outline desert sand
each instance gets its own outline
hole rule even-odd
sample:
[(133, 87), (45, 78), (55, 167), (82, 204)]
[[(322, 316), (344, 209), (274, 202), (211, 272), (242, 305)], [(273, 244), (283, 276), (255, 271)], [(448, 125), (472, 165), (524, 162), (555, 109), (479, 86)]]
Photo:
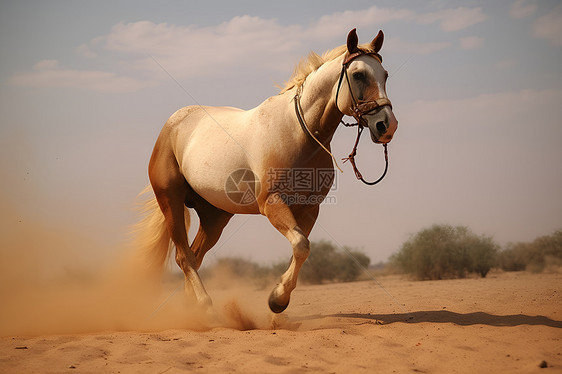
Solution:
[(288, 311), (274, 316), (267, 308), (268, 289), (232, 281), (227, 278), (209, 283), (208, 290), (214, 298), (214, 317), (190, 306), (180, 285), (171, 281), (154, 304), (141, 307), (137, 297), (115, 307), (115, 297), (104, 297), (105, 288), (89, 291), (89, 296), (66, 294), (67, 304), (57, 295), (46, 293), (42, 298), (56, 300), (59, 308), (46, 309), (39, 299), (37, 306), (25, 311), (23, 301), (31, 302), (24, 292), (2, 307), (0, 350), (0, 373), (171, 373), (192, 372), (211, 373), (228, 372), (251, 373), (362, 373), (547, 373), (562, 372), (562, 274), (501, 273), (495, 272), (484, 278), (417, 282), (397, 275), (379, 277), (371, 281), (296, 287)]

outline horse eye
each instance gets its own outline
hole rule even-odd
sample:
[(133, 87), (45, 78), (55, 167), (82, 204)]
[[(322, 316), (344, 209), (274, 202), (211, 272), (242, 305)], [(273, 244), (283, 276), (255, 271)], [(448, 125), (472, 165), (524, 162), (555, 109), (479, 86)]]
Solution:
[(364, 81), (365, 79), (365, 74), (362, 72), (356, 72), (354, 73), (353, 74), (353, 78), (356, 80), (360, 81)]

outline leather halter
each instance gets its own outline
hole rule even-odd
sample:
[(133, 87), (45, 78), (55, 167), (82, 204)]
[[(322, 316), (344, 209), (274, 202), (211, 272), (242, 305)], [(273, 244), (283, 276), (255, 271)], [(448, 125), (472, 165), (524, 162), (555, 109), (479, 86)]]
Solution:
[(349, 124), (342, 121), (340, 122), (348, 127), (354, 126), (358, 126), (358, 131), (356, 140), (352, 151), (347, 158), (343, 159), (344, 163), (348, 160), (352, 166), (357, 179), (368, 185), (374, 185), (380, 182), (386, 176), (388, 169), (388, 154), (387, 143), (383, 144), (385, 161), (385, 168), (383, 173), (380, 178), (372, 182), (366, 181), (358, 169), (355, 160), (358, 144), (362, 133), (365, 127), (368, 127), (367, 122), (363, 116), (368, 114), (384, 106), (389, 106), (392, 110), (392, 104), (388, 98), (378, 98), (370, 100), (362, 100), (356, 101), (347, 72), (350, 63), (356, 58), (363, 55), (369, 55), (376, 59), (382, 64), (382, 56), (375, 52), (368, 52), (360, 50), (359, 51), (348, 55), (344, 60), (342, 64), (342, 71), (341, 71), (336, 94), (336, 105), (337, 107), (339, 93), (344, 76), (345, 76), (352, 101), (350, 109), (353, 117), (358, 122), (354, 124)]
[(363, 116), (384, 106), (388, 106), (392, 109), (391, 101), (386, 97), (369, 100), (356, 100), (347, 72), (347, 70), (351, 62), (358, 57), (364, 55), (369, 55), (376, 59), (382, 64), (382, 58), (377, 52), (367, 52), (360, 50), (359, 51), (348, 55), (344, 60), (342, 64), (342, 69), (341, 71), (336, 94), (336, 105), (337, 107), (339, 93), (344, 76), (345, 76), (352, 101), (350, 109), (353, 117), (355, 118), (359, 126), (366, 126), (366, 122), (363, 117)]
[[(343, 62), (336, 94), (336, 106), (337, 108), (338, 97), (342, 82), (345, 75), (352, 100), (351, 109), (352, 115), (358, 123), (350, 124), (340, 121), (347, 127), (358, 126), (358, 134), (352, 151), (348, 157), (342, 160), (351, 162), (356, 178), (368, 185), (374, 185), (380, 182), (386, 175), (388, 168), (388, 155), (387, 144), (383, 144), (385, 160), (385, 168), (381, 177), (373, 182), (369, 182), (364, 179), (358, 169), (355, 162), (355, 156), (357, 152), (357, 148), (362, 132), (367, 125), (366, 120), (362, 117), (373, 111), (384, 106), (390, 106), (392, 109), (392, 104), (388, 98), (380, 98), (363, 101), (364, 100), (357, 101), (354, 96), (347, 72), (348, 65), (356, 58), (362, 55), (368, 55), (372, 56), (382, 63), (382, 58), (377, 52), (366, 52), (361, 50), (351, 54), (346, 57)], [(301, 127), (304, 132), (321, 146), (333, 159), (337, 168), (342, 171), (333, 155), (310, 131), (305, 121), (300, 104), (300, 92), (301, 88), (297, 87), (294, 99), (296, 116)]]

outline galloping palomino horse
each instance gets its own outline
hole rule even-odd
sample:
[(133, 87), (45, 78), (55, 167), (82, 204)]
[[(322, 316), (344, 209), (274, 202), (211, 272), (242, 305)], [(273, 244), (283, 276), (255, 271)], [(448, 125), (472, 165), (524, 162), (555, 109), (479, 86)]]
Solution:
[[(177, 111), (166, 122), (155, 144), (148, 168), (150, 183), (155, 197), (147, 203), (148, 214), (141, 223), (150, 239), (143, 245), (150, 248), (153, 265), (162, 269), (174, 245), (176, 249), (175, 259), (185, 276), (185, 290), (196, 297), (198, 304), (210, 307), (212, 303), (197, 272), (204, 256), (217, 242), (224, 228), (234, 214), (262, 214), (291, 243), (293, 254), (289, 267), (268, 298), (272, 312), (279, 313), (287, 308), (291, 293), (296, 286), (298, 273), (309, 253), (309, 235), (318, 216), (320, 203), (329, 191), (334, 179), (334, 168), (330, 151), (330, 142), (344, 115), (354, 116), (360, 129), (369, 128), (373, 142), (385, 145), (390, 142), (398, 125), (385, 89), (388, 73), (382, 66), (380, 52), (384, 37), (381, 30), (370, 44), (359, 45), (355, 28), (348, 35), (346, 44), (319, 56), (313, 53), (297, 67), (286, 87), (277, 95), (269, 98), (255, 108), (247, 111), (230, 107), (187, 106)], [(298, 203), (289, 198), (295, 194), (279, 170), (320, 170), (327, 181), (318, 188), (299, 190)], [(189, 208), (195, 209), (201, 224), (192, 244), (188, 242)], [(246, 192), (243, 199), (231, 192), (233, 187)], [(350, 157), (356, 176), (360, 177), (353, 161), (355, 150)]]

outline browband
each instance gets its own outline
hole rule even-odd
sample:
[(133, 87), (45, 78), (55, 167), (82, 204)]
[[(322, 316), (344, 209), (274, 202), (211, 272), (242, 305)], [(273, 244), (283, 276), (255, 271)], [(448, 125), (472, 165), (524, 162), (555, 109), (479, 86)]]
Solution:
[(374, 57), (382, 64), (382, 56), (376, 52), (367, 52), (360, 50), (356, 52), (349, 54), (345, 59), (344, 58), (343, 65), (347, 65), (353, 60), (358, 57), (362, 55), (370, 55)]

